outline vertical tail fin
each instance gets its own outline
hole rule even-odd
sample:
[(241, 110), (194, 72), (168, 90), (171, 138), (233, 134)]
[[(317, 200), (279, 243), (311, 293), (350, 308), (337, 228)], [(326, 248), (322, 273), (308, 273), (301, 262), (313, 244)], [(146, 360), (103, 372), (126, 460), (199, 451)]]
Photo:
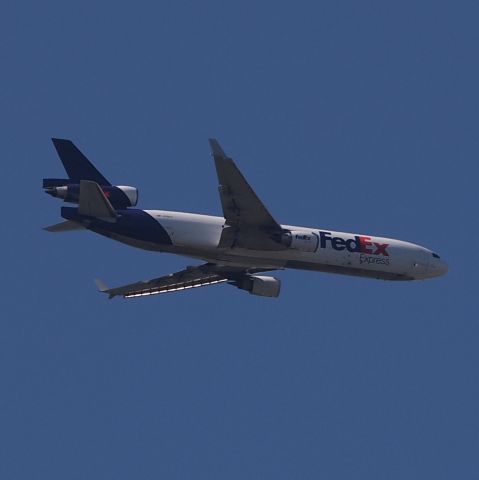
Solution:
[(70, 140), (54, 138), (52, 138), (53, 143), (69, 177), (74, 183), (78, 183), (82, 180), (87, 180), (92, 181), (104, 186), (110, 186), (111, 184), (96, 168), (81, 152)]

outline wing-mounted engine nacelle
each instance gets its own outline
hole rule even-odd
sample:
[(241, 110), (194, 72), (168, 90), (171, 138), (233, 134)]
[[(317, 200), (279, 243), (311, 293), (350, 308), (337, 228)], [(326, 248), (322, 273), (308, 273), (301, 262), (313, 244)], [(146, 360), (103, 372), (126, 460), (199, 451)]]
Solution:
[(319, 245), (319, 235), (315, 233), (310, 231), (294, 230), (284, 231), (281, 237), (281, 243), (288, 248), (304, 252), (315, 252)]
[(247, 275), (240, 280), (233, 282), (235, 286), (243, 290), (245, 290), (254, 295), (269, 297), (273, 297), (275, 298), (279, 296), (281, 287), (281, 281), (274, 277), (254, 275)]
[[(139, 193), (137, 188), (129, 186), (100, 186), (106, 197), (107, 197), (114, 208), (120, 209), (137, 206)], [(79, 203), (79, 199), (80, 185), (77, 183), (69, 183), (69, 181), (58, 179), (44, 179), (43, 186), (45, 192), (54, 197), (63, 199), (64, 202), (75, 203)]]

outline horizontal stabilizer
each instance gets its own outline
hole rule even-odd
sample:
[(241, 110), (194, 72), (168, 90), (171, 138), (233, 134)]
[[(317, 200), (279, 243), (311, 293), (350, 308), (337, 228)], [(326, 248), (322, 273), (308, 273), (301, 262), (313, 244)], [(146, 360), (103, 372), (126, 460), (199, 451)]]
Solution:
[(100, 187), (96, 182), (81, 180), (80, 185), (79, 205), (78, 214), (98, 218), (105, 220), (115, 221), (117, 216), (115, 211), (111, 204)]
[(44, 227), (44, 230), (54, 233), (58, 233), (70, 231), (74, 231), (81, 230), (85, 229), (85, 227), (78, 223), (73, 221), (67, 221), (63, 222), (46, 227)]

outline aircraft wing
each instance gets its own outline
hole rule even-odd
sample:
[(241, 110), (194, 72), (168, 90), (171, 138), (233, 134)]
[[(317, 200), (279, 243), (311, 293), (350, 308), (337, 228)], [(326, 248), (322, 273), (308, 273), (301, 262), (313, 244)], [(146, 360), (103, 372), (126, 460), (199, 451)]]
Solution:
[(195, 267), (190, 267), (178, 272), (151, 280), (138, 282), (115, 288), (110, 289), (105, 286), (99, 281), (96, 281), (100, 291), (109, 295), (109, 299), (119, 295), (128, 298), (166, 293), (217, 284), (228, 281), (228, 276), (215, 271), (214, 265), (210, 264), (206, 264)]
[(272, 240), (272, 236), (281, 234), (282, 230), (281, 226), (272, 216), (251, 187), (233, 160), (226, 155), (216, 139), (209, 139), (219, 182), (219, 191), (223, 212), (227, 226), (224, 230), (219, 247), (227, 247), (240, 246), (246, 248), (271, 249), (279, 249), (278, 243)]
[(232, 159), (227, 156), (222, 149), (217, 140), (211, 139), (209, 140), (213, 155), (217, 172), (219, 183), (219, 191), (225, 219), (229, 225), (235, 225), (244, 224), (249, 226), (277, 228), (281, 228), (258, 197), (246, 180)]
[[(174, 292), (223, 283), (227, 282), (241, 289), (251, 289), (251, 282), (254, 277), (252, 274), (273, 270), (277, 268), (253, 268), (234, 266), (224, 266), (211, 263), (207, 263), (199, 266), (190, 266), (183, 270), (172, 274), (150, 280), (138, 282), (110, 289), (100, 280), (95, 280), (100, 292), (108, 294), (110, 299), (116, 296), (122, 296), (125, 298), (129, 298)], [(268, 296), (278, 296), (276, 295), (265, 295)]]

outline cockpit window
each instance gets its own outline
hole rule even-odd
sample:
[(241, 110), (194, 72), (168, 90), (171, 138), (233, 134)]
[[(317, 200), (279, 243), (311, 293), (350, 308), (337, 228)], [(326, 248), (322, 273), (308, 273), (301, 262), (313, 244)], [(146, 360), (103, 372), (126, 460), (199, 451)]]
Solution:
[(432, 256), (435, 258), (440, 259), (440, 256), (438, 254), (434, 253), (432, 253)]

